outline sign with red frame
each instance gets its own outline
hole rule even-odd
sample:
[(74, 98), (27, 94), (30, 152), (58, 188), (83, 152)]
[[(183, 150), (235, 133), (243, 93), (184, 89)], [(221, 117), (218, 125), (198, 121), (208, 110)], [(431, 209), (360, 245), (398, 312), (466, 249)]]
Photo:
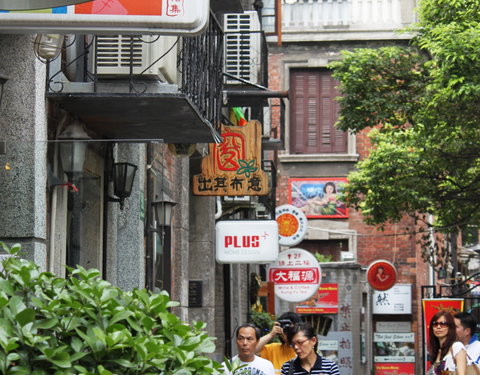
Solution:
[(347, 182), (347, 178), (291, 178), (288, 183), (289, 203), (297, 207), (303, 211), (308, 218), (348, 218), (348, 208), (346, 205), (343, 192), (345, 183)]
[(296, 313), (303, 314), (334, 314), (338, 313), (338, 284), (334, 283), (327, 284), (322, 284), (318, 289), (317, 293), (313, 297), (306, 301), (299, 303), (296, 307)]

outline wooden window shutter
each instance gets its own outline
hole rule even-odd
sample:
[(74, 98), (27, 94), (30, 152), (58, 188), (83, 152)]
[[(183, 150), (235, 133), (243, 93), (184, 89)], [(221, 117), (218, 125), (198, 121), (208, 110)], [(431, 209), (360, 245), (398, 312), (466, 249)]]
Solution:
[(334, 128), (338, 113), (338, 104), (335, 98), (339, 94), (335, 87), (337, 83), (333, 78), (330, 71), (326, 69), (318, 70), (292, 70), (290, 84), (291, 99), (290, 126), (291, 153), (303, 154), (328, 153), (347, 153), (347, 134)]

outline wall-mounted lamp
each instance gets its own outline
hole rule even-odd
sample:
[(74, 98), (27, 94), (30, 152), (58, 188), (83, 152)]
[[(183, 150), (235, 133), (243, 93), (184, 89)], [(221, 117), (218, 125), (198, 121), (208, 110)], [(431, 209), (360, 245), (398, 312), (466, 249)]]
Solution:
[(0, 105), (1, 105), (3, 94), (4, 89), (4, 85), (8, 79), (8, 77), (7, 77), (1, 73), (0, 74)]
[(115, 198), (109, 197), (107, 200), (120, 203), (120, 207), (123, 211), (124, 203), (124, 199), (129, 197), (131, 194), (134, 180), (137, 169), (136, 165), (129, 163), (124, 162), (120, 163), (113, 163), (113, 181), (114, 195), (119, 198)]
[(45, 63), (56, 58), (60, 53), (62, 49), (65, 37), (64, 35), (58, 34), (37, 34), (34, 43), (34, 52), (36, 57), (41, 61)]
[(87, 146), (87, 142), (90, 138), (79, 121), (76, 120), (67, 126), (58, 137), (60, 158), (62, 164), (63, 170), (69, 177), (75, 173), (83, 172)]
[(160, 229), (166, 226), (171, 226), (172, 214), (172, 210), (176, 203), (172, 201), (165, 197), (163, 200), (152, 202), (153, 207), (154, 205), (155, 217), (158, 225)]

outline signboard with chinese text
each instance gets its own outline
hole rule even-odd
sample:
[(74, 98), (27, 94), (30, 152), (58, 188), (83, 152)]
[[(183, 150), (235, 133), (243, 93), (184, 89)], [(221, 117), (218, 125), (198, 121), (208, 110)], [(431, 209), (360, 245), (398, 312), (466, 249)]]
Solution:
[[(161, 34), (184, 35), (201, 33), (206, 26), (209, 16), (209, 0), (93, 0), (88, 2), (73, 0), (0, 0), (0, 31), (15, 33), (82, 33), (137, 34)], [(44, 8), (50, 4), (51, 8)]]
[(345, 183), (347, 182), (346, 178), (291, 178), (288, 185), (289, 191), (289, 203), (297, 207), (303, 211), (308, 218), (348, 218), (348, 208), (346, 205), (343, 192)]
[(373, 296), (373, 314), (412, 314), (412, 299), (411, 284), (397, 284), (388, 290), (384, 291), (374, 291)]
[(201, 174), (194, 176), (192, 186), (194, 195), (221, 196), (256, 196), (267, 195), (269, 191), (268, 174), (261, 169), (261, 124), (257, 121), (250, 121), (244, 126), (228, 126), (222, 125), (221, 132), (223, 142), (219, 144), (209, 143), (209, 155), (203, 158), (201, 165)]
[(392, 363), (411, 362), (415, 362), (414, 333), (411, 332), (407, 333), (380, 333), (376, 332), (374, 335), (374, 362), (379, 363)]
[[(433, 317), (438, 311), (443, 310), (449, 311), (453, 314), (463, 311), (464, 305), (464, 300), (460, 298), (443, 298), (439, 299), (422, 299), (423, 314), (425, 323), (423, 328), (424, 330), (425, 343), (424, 348), (424, 352), (428, 354), (427, 346), (428, 341), (429, 343), (429, 334), (430, 322)], [(426, 372), (430, 366), (430, 362), (426, 360), (426, 354), (425, 359), (424, 367)]]
[(304, 301), (310, 298), (317, 292), (321, 282), (321, 270), (318, 262), (313, 254), (303, 249), (295, 248), (280, 252), (277, 260), (269, 269), (269, 281), (274, 283), (275, 295), (284, 300), (290, 302), (299, 302)]
[(374, 365), (375, 371), (375, 375), (415, 375), (415, 363), (376, 363)]
[(216, 260), (220, 263), (269, 263), (275, 261), (278, 256), (278, 225), (276, 221), (272, 220), (226, 220), (216, 222)]
[[(352, 375), (353, 365), (354, 360), (353, 355), (353, 346), (352, 331), (331, 331), (325, 336), (318, 336), (318, 350), (321, 355), (336, 362), (339, 368), (340, 375)], [(336, 347), (336, 352), (334, 349)]]
[(396, 270), (392, 263), (388, 261), (384, 260), (378, 260), (371, 263), (368, 268), (366, 276), (369, 284), (373, 289), (377, 290), (384, 291), (389, 289), (395, 284), (397, 275)]
[(276, 215), (276, 220), (279, 226), (279, 243), (283, 246), (294, 246), (302, 241), (307, 231), (307, 219), (303, 211), (292, 205), (287, 205), (278, 206), (275, 211)]
[(313, 297), (306, 301), (297, 304), (295, 311), (296, 313), (305, 314), (334, 314), (338, 313), (338, 284), (322, 284), (318, 289), (317, 293), (315, 293)]

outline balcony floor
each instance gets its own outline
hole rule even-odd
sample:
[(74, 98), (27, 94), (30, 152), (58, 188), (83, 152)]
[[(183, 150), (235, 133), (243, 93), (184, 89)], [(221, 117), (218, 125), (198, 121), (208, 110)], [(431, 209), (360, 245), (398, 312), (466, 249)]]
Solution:
[(201, 115), (189, 99), (183, 94), (160, 93), (150, 94), (134, 94), (116, 93), (112, 94), (102, 93), (49, 93), (48, 98), (57, 103), (65, 110), (82, 121), (101, 139), (111, 139), (142, 142), (160, 140), (166, 143), (210, 143), (214, 141), (213, 133), (216, 133), (207, 122), (203, 120)]

